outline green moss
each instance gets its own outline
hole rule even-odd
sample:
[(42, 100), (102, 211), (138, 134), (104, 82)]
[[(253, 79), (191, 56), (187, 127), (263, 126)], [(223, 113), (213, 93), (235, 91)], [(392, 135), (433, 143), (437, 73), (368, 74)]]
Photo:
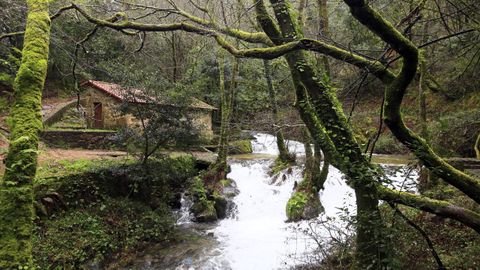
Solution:
[(9, 150), (5, 162), (6, 168), (0, 196), (1, 213), (0, 238), (0, 269), (28, 269), (32, 267), (31, 250), (31, 236), (33, 224), (33, 194), (31, 184), (35, 175), (37, 165), (38, 133), (42, 128), (41, 105), (41, 97), (46, 76), (50, 38), (50, 18), (48, 12), (48, 0), (29, 0), (27, 20), (21, 64), (14, 82), (14, 94), (15, 100), (11, 112), (11, 136)]
[(277, 157), (274, 162), (272, 166), (271, 167), (270, 174), (272, 175), (276, 175), (280, 173), (282, 171), (290, 167), (292, 164), (289, 163), (282, 160), (278, 157)]
[(96, 203), (102, 200), (107, 196), (128, 196), (133, 199), (142, 201), (154, 207), (166, 201), (171, 202), (174, 197), (174, 193), (185, 188), (190, 178), (197, 174), (192, 158), (180, 157), (177, 158), (152, 159), (147, 172), (142, 164), (129, 160), (114, 160), (110, 161), (104, 160), (84, 160), (73, 162), (65, 161), (46, 164), (39, 175), (44, 178), (38, 178), (34, 181), (35, 199), (40, 202), (44, 198), (56, 193), (62, 198), (63, 202), (70, 206), (81, 206), (87, 204)]
[(252, 145), (250, 140), (236, 140), (238, 141), (229, 142), (230, 150), (228, 151), (232, 154), (244, 154), (251, 153), (253, 152)]
[(303, 216), (304, 210), (306, 206), (309, 199), (307, 194), (303, 192), (297, 192), (296, 190), (292, 196), (287, 203), (286, 210), (286, 212), (288, 220), (293, 221), (301, 220)]
[(81, 269), (86, 262), (100, 263), (98, 267), (102, 268), (104, 263), (115, 257), (116, 253), (138, 248), (146, 242), (157, 242), (169, 240), (173, 227), (173, 220), (170, 209), (165, 205), (172, 202), (173, 194), (184, 189), (188, 182), (187, 180), (198, 173), (195, 169), (193, 159), (188, 157), (151, 159), (148, 170), (141, 164), (127, 160), (127, 162), (120, 160), (109, 162), (84, 160), (71, 162), (65, 161), (57, 162), (47, 169), (42, 178), (35, 179), (35, 198), (37, 211), (43, 208), (43, 215), (39, 215), (34, 240), (34, 261), (40, 269)]
[(194, 215), (196, 220), (200, 222), (204, 222), (213, 221), (218, 219), (216, 208), (215, 196), (207, 196), (207, 189), (205, 186), (201, 177), (195, 177), (192, 183), (190, 188), (190, 192), (193, 197), (194, 203), (191, 210)]
[(49, 181), (56, 178), (70, 175), (86, 173), (92, 171), (97, 171), (114, 167), (132, 165), (136, 163), (136, 160), (132, 158), (123, 158), (118, 160), (112, 159), (87, 159), (65, 160), (53, 160), (45, 163), (38, 167), (37, 173), (34, 182), (34, 186), (37, 185), (44, 184)]
[(220, 180), (220, 185), (221, 183), (222, 187), (227, 187), (231, 185), (232, 184), (232, 180), (230, 179), (224, 179)]
[(0, 269), (23, 269), (20, 267), (29, 267), (32, 265), (31, 252), (32, 245), (31, 240), (31, 235), (33, 227), (33, 193), (31, 187), (25, 185), (24, 187), (8, 188), (0, 189), (0, 200), (2, 203), (0, 207), (0, 216), (2, 220), (0, 223), (0, 233), (1, 237), (0, 252)]
[(215, 206), (215, 201), (205, 200), (203, 201), (198, 201), (193, 205), (192, 210), (195, 216), (195, 219), (199, 222), (207, 222), (214, 221), (218, 219), (217, 212)]

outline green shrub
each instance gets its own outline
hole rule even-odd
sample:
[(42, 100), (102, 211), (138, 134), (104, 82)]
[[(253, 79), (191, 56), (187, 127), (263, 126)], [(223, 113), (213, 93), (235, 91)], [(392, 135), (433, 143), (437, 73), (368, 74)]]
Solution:
[[(45, 215), (38, 219), (34, 241), (34, 259), (40, 269), (79, 269), (88, 262), (100, 265), (114, 259), (114, 254), (137, 248), (145, 242), (158, 242), (168, 240), (173, 229), (174, 222), (169, 205), (173, 193), (184, 187), (197, 172), (193, 158), (188, 157), (152, 159), (147, 165), (129, 162), (117, 162), (100, 164), (96, 161), (59, 162), (49, 167), (40, 179), (36, 179), (34, 184), (37, 208), (42, 209)], [(50, 198), (44, 206), (45, 198)]]
[(140, 203), (123, 198), (118, 199), (107, 199), (101, 203), (91, 205), (85, 208), (70, 209), (42, 222), (37, 226), (33, 241), (35, 262), (40, 269), (78, 269), (87, 262), (94, 262), (99, 263), (109, 259), (116, 252), (138, 246), (144, 241), (155, 242), (163, 241), (169, 238), (172, 231), (174, 222), (169, 210), (165, 207), (154, 210)]

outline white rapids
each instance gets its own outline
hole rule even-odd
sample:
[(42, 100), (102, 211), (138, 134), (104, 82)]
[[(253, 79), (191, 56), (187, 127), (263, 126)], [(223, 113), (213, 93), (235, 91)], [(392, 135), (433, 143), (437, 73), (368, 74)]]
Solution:
[[(154, 263), (145, 264), (141, 269), (198, 270), (265, 270), (288, 269), (307, 262), (313, 257), (318, 258), (318, 247), (326, 241), (316, 242), (310, 235), (314, 232), (317, 241), (321, 238), (328, 240), (331, 236), (325, 226), (317, 225), (323, 222), (328, 222), (330, 229), (333, 225), (336, 230), (342, 232), (334, 237), (346, 237), (352, 233), (350, 228), (345, 227), (347, 223), (341, 218), (355, 213), (355, 199), (352, 189), (346, 185), (341, 173), (334, 167), (329, 167), (329, 174), (324, 190), (320, 192), (320, 199), (325, 209), (324, 213), (314, 220), (289, 223), (285, 222), (286, 218), (285, 207), (294, 187), (294, 182), (301, 180), (302, 166), (295, 166), (291, 172), (282, 172), (283, 176), (273, 179), (268, 174), (270, 167), (278, 153), (275, 136), (261, 133), (254, 133), (255, 138), (252, 142), (253, 154), (247, 157), (232, 157), (229, 161), (232, 170), (227, 176), (235, 181), (240, 192), (233, 200), (236, 205), (235, 215), (212, 224), (200, 225), (205, 235), (213, 235), (214, 243), (206, 247), (202, 247), (194, 254), (181, 256), (176, 264), (167, 266), (161, 264), (156, 267)], [(395, 171), (391, 165), (381, 165), (386, 168), (394, 186), (413, 189), (412, 179), (416, 179), (416, 171), (410, 172), (410, 177), (405, 177), (407, 171), (406, 166), (398, 166)], [(200, 226), (192, 223), (188, 210), (187, 201), (183, 201), (183, 206), (178, 224), (182, 226)], [(303, 144), (295, 141), (288, 141), (289, 150), (300, 157), (305, 153)]]

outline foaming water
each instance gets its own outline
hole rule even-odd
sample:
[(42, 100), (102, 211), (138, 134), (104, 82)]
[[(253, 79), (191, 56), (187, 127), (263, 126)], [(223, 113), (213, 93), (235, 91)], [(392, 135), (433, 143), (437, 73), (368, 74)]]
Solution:
[[(315, 220), (286, 223), (285, 207), (288, 200), (291, 195), (295, 181), (301, 181), (303, 166), (295, 166), (290, 172), (284, 171), (275, 179), (268, 175), (270, 167), (278, 153), (275, 136), (255, 132), (255, 139), (252, 143), (254, 154), (248, 159), (238, 159), (234, 157), (229, 160), (231, 171), (228, 176), (235, 181), (240, 192), (233, 200), (236, 205), (236, 212), (231, 217), (206, 226), (203, 230), (205, 235), (212, 234), (215, 241), (199, 249), (193, 254), (187, 253), (180, 258), (177, 264), (156, 266), (153, 264), (145, 269), (206, 270), (260, 270), (287, 269), (305, 262), (307, 257), (316, 251), (318, 244), (305, 231), (315, 230), (315, 234), (324, 238), (330, 237), (329, 232), (320, 226), (314, 227), (322, 221), (334, 222), (337, 229), (346, 230), (346, 223), (338, 217), (343, 213), (355, 214), (355, 199), (352, 189), (346, 184), (342, 174), (335, 168), (331, 166), (324, 190), (319, 193), (320, 199), (325, 209), (324, 213)], [(391, 185), (409, 190), (415, 189), (410, 180), (404, 181), (407, 173), (405, 168), (401, 166), (394, 167), (385, 165), (388, 174), (393, 181)], [(188, 209), (188, 201), (185, 201), (180, 214), (179, 224), (186, 226), (192, 225)], [(303, 144), (295, 141), (288, 141), (289, 150), (301, 156), (305, 153)], [(409, 174), (413, 179), (417, 173), (413, 171)]]
[[(236, 182), (240, 192), (234, 199), (238, 212), (234, 218), (222, 220), (214, 230), (217, 239), (221, 244), (222, 253), (218, 256), (210, 259), (214, 261), (221, 261), (231, 269), (239, 270), (270, 269), (286, 269), (304, 262), (306, 257), (316, 249), (317, 245), (311, 237), (308, 237), (301, 231), (311, 229), (310, 225), (322, 220), (335, 220), (337, 228), (341, 228), (347, 225), (337, 218), (340, 212), (355, 213), (355, 199), (352, 189), (346, 184), (342, 174), (335, 168), (330, 165), (328, 178), (325, 184), (325, 189), (320, 192), (320, 199), (326, 211), (317, 220), (303, 221), (292, 223), (286, 223), (286, 204), (291, 195), (295, 181), (301, 181), (303, 166), (295, 166), (291, 173), (281, 172), (286, 177), (278, 177), (275, 182), (268, 174), (274, 159), (265, 158), (246, 160), (238, 160), (234, 158), (230, 160), (231, 172), (228, 176)], [(275, 137), (267, 134), (254, 133), (256, 139), (252, 143), (254, 154), (278, 154)], [(298, 155), (304, 155), (304, 144), (293, 141), (288, 141), (289, 150)], [(395, 170), (391, 169), (390, 175), (395, 183), (403, 179), (404, 175), (403, 170)], [(316, 233), (323, 237), (329, 237), (328, 231), (320, 229)]]
[[(254, 154), (261, 154), (278, 155), (279, 151), (276, 144), (276, 137), (272, 135), (263, 133), (253, 133), (255, 140), (252, 141), (252, 148)], [(297, 141), (290, 140), (286, 140), (285, 142), (290, 152), (294, 153), (298, 155), (304, 155), (305, 151), (304, 144)]]
[[(303, 255), (313, 251), (315, 247), (311, 239), (299, 234), (294, 235), (293, 228), (307, 228), (308, 221), (293, 223), (286, 223), (285, 207), (293, 189), (294, 181), (300, 181), (302, 168), (296, 167), (284, 180), (281, 176), (273, 185), (271, 178), (267, 173), (273, 160), (261, 160), (239, 161), (232, 160), (231, 166), (233, 171), (228, 176), (236, 181), (241, 192), (233, 199), (239, 209), (235, 218), (222, 220), (214, 231), (219, 242), (223, 243), (222, 248), (224, 252), (221, 256), (221, 260), (228, 261), (231, 269), (280, 269), (295, 265), (302, 262)], [(352, 202), (351, 189), (341, 181), (341, 174), (335, 169), (331, 167), (331, 173), (321, 200), (325, 207), (326, 215), (335, 215), (338, 207)]]

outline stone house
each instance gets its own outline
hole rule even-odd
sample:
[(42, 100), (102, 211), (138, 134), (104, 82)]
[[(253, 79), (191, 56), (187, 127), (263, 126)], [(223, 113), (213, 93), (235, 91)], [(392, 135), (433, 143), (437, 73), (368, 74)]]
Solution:
[[(93, 80), (89, 80), (82, 83), (81, 86), (84, 90), (81, 96), (80, 102), (84, 110), (88, 128), (103, 129), (117, 129), (123, 127), (137, 125), (140, 121), (130, 114), (123, 114), (119, 111), (119, 107), (126, 102), (140, 106), (154, 103), (160, 106), (175, 106), (164, 102), (155, 100), (155, 98), (140, 98), (145, 96), (141, 90), (137, 89), (127, 89), (117, 84)], [(213, 134), (212, 125), (212, 113), (216, 108), (198, 99), (193, 99), (187, 110), (187, 117), (191, 117), (193, 124), (200, 130), (203, 137), (208, 138), (212, 138)]]

